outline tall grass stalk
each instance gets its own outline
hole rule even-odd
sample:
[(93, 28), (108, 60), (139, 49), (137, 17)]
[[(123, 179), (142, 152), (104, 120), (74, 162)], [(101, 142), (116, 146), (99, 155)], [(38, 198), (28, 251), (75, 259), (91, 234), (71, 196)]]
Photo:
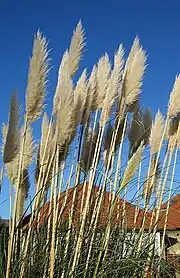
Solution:
[[(30, 220), (29, 227), (25, 244), (24, 253), (24, 259), (21, 267), (20, 278), (23, 278), (24, 273), (25, 269), (25, 265), (27, 258), (27, 254), (29, 246), (30, 236), (31, 238), (32, 229), (34, 218), (38, 217), (37, 216), (38, 211), (37, 209), (40, 204), (41, 199), (40, 199), (39, 195), (43, 196), (43, 192), (44, 192), (47, 181), (49, 175), (50, 169), (52, 166), (55, 154), (56, 146), (54, 146), (54, 149), (49, 163), (47, 171), (45, 176), (46, 178), (43, 177), (43, 169), (41, 166), (36, 189), (36, 197), (32, 207), (32, 212)], [(45, 145), (44, 152), (42, 160), (42, 164), (43, 164), (45, 157), (47, 149), (47, 146), (49, 138), (50, 132), (51, 122), (50, 120), (50, 125), (48, 131), (47, 139)], [(44, 181), (44, 185), (43, 187), (43, 183)]]
[[(92, 154), (93, 136), (95, 133), (96, 125), (97, 125), (98, 109), (97, 109), (95, 113), (94, 121), (93, 125), (92, 134), (92, 139), (90, 143), (89, 150), (89, 152), (87, 162), (87, 170), (89, 170), (89, 169), (91, 165), (90, 166), (90, 161)], [(83, 187), (82, 197), (81, 202), (81, 208), (80, 210), (83, 215), (84, 198), (85, 196), (86, 182)], [(87, 176), (87, 172), (85, 175)]]
[[(52, 177), (51, 181), (50, 194), (50, 200), (48, 214), (49, 215), (47, 227), (47, 235), (46, 244), (49, 245), (50, 243), (51, 233), (51, 229), (52, 217), (51, 217), (53, 205), (53, 197), (54, 181), (54, 177), (56, 176), (55, 173), (55, 165), (53, 165)], [(43, 278), (46, 278), (48, 271), (48, 262), (47, 262), (44, 269), (44, 273)], [(49, 251), (47, 247), (47, 254), (46, 254), (48, 257), (48, 251)]]
[(176, 166), (178, 151), (178, 147), (176, 147), (175, 155), (173, 163), (173, 167), (171, 179), (169, 191), (167, 206), (166, 211), (164, 223), (163, 234), (161, 244), (161, 253), (163, 252), (164, 246), (165, 235), (167, 227), (168, 216), (170, 205), (171, 196), (173, 187), (173, 183), (174, 179)]
[[(152, 176), (152, 179), (150, 184), (150, 188), (152, 187), (154, 182), (156, 171), (158, 164), (163, 143), (164, 137), (166, 132), (168, 121), (168, 119), (166, 119), (162, 136), (160, 140), (159, 147), (158, 145), (158, 150), (155, 164), (154, 169)], [(142, 225), (139, 231), (139, 238), (138, 247), (138, 251), (139, 253), (142, 244), (143, 234), (145, 226), (146, 218), (146, 217), (148, 210), (150, 199), (148, 196), (146, 202), (143, 216)], [(149, 181), (150, 168), (151, 166), (152, 156), (150, 156), (150, 159), (148, 173), (148, 179)]]
[(139, 201), (140, 191), (141, 177), (142, 165), (142, 161), (140, 161), (138, 172), (138, 182), (137, 186), (136, 199), (136, 205), (134, 219), (134, 233), (136, 229), (136, 224), (139, 212), (140, 206)]
[[(82, 219), (80, 227), (78, 239), (76, 245), (74, 257), (72, 266), (70, 274), (70, 277), (74, 275), (75, 267), (79, 258), (80, 252), (82, 245), (82, 241), (84, 230), (85, 222), (87, 213), (92, 189), (94, 181), (96, 170), (98, 162), (98, 158), (100, 151), (100, 149), (102, 142), (104, 131), (105, 126), (103, 124), (102, 128), (100, 128), (98, 135), (93, 162), (92, 167), (90, 171), (90, 175), (87, 194), (85, 205), (84, 207)], [(86, 181), (84, 185), (85, 187), (86, 185)]]
[(21, 175), (23, 160), (24, 149), (26, 137), (26, 133), (28, 125), (28, 120), (26, 116), (25, 118), (24, 128), (23, 135), (22, 144), (20, 152), (20, 158), (18, 172), (18, 178), (16, 188), (16, 193), (15, 197), (13, 214), (12, 223), (12, 228), (9, 240), (8, 249), (9, 250), (8, 254), (7, 267), (6, 274), (6, 278), (9, 278), (11, 266), (11, 262), (13, 249), (13, 245), (15, 232), (16, 220), (17, 207), (19, 194), (19, 189), (21, 181)]
[(53, 278), (54, 274), (55, 255), (55, 242), (56, 230), (57, 220), (56, 216), (57, 202), (57, 192), (59, 176), (59, 146), (57, 146), (56, 157), (56, 162), (55, 166), (56, 170), (55, 175), (55, 181), (54, 188), (52, 188), (53, 192), (53, 216), (52, 233), (51, 245), (50, 258), (50, 267), (49, 265), (50, 273), (50, 278)]
[(162, 168), (160, 177), (157, 187), (156, 192), (156, 196), (155, 205), (152, 212), (151, 220), (149, 228), (149, 232), (152, 232), (153, 224), (154, 216), (155, 218), (156, 214), (158, 203), (160, 196), (162, 183), (164, 172), (166, 168), (166, 164), (168, 159), (169, 153), (168, 151), (167, 151), (164, 158)]
[(155, 223), (153, 231), (153, 235), (157, 234), (156, 233), (157, 227), (158, 227), (158, 223), (160, 212), (161, 207), (164, 193), (167, 181), (170, 168), (173, 154), (174, 148), (173, 146), (173, 149), (170, 150), (167, 166), (164, 179), (161, 190), (159, 199), (158, 204), (158, 206), (156, 214)]
[(13, 201), (12, 203), (13, 199), (12, 201), (13, 193), (13, 185), (11, 180), (10, 185), (10, 205), (8, 206), (10, 206), (9, 221), (9, 235), (11, 232), (12, 220), (12, 216), (13, 206), (12, 208)]

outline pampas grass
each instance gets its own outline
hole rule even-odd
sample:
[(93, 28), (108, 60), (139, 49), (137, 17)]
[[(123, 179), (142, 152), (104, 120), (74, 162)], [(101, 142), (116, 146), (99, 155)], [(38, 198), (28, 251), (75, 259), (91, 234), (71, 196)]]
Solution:
[(142, 84), (142, 80), (146, 67), (146, 55), (144, 51), (141, 46), (140, 47), (138, 41), (136, 38), (128, 58), (127, 63), (125, 67), (125, 74), (123, 86), (124, 93), (126, 105), (131, 105), (138, 99), (140, 91), (141, 91)]
[[(48, 116), (45, 112), (42, 121), (41, 136), (41, 140), (39, 148), (39, 153), (37, 157), (37, 159), (39, 159), (38, 163), (38, 167), (42, 167), (44, 172), (47, 169), (48, 163), (53, 151), (54, 135), (54, 128), (53, 123), (49, 121)], [(46, 146), (46, 151), (45, 149)]]
[(164, 121), (163, 117), (160, 112), (159, 110), (156, 115), (155, 120), (152, 126), (151, 132), (149, 140), (151, 148), (151, 154), (157, 153), (159, 149), (159, 146), (161, 142), (164, 129)]
[(103, 155), (104, 161), (106, 168), (108, 165), (108, 161), (111, 144), (111, 141), (113, 133), (113, 128), (111, 124), (112, 123), (109, 123), (107, 128), (105, 132), (104, 139), (104, 151)]
[[(93, 158), (93, 156), (95, 149), (97, 139), (98, 129), (97, 129), (93, 132), (90, 128), (87, 133), (86, 138), (84, 138), (84, 144), (83, 144), (81, 156), (80, 161), (80, 166), (85, 173), (86, 174), (87, 174), (92, 164)], [(91, 149), (90, 147), (91, 145)]]
[[(155, 170), (156, 161), (156, 157), (155, 155), (152, 159), (152, 164), (151, 162), (149, 177), (147, 175), (147, 178), (144, 184), (143, 190), (143, 194), (145, 198), (150, 194), (155, 191), (157, 190), (157, 188), (160, 176), (160, 164), (159, 162), (157, 166)], [(155, 171), (155, 175), (153, 178), (154, 170)], [(152, 181), (153, 179), (153, 183)]]
[(143, 146), (143, 141), (136, 152), (128, 162), (127, 168), (126, 169), (124, 173), (124, 174), (120, 188), (121, 190), (130, 182), (133, 177), (138, 166), (141, 160), (142, 155), (144, 147)]
[(73, 92), (74, 97), (74, 101), (76, 109), (76, 118), (77, 126), (82, 119), (84, 113), (87, 108), (88, 110), (88, 104), (86, 100), (89, 98), (87, 87), (87, 70), (85, 69), (82, 73), (77, 83), (76, 87)]
[(180, 92), (180, 76), (178, 75), (177, 74), (174, 84), (170, 97), (168, 111), (168, 116), (171, 117), (175, 117), (179, 114), (180, 110), (179, 96)]
[(133, 119), (132, 117), (131, 125), (130, 129), (128, 133), (128, 137), (130, 144), (130, 158), (133, 154), (138, 148), (140, 144), (143, 139), (143, 135), (144, 131), (143, 124), (142, 111), (139, 109), (137, 109), (133, 114)]
[[(10, 197), (10, 230), (8, 253), (4, 260), (3, 276), (7, 278), (23, 277), (62, 277), (94, 277), (145, 277), (148, 271), (154, 273), (155, 256), (153, 252), (162, 202), (168, 188), (168, 179), (172, 162), (173, 166), (170, 188), (169, 199), (172, 193), (179, 144), (179, 125), (178, 90), (179, 75), (176, 80), (171, 94), (167, 114), (164, 118), (158, 110), (153, 123), (150, 109), (141, 109), (140, 96), (142, 89), (142, 82), (146, 67), (146, 55), (137, 36), (134, 41), (127, 59), (124, 58), (124, 50), (121, 44), (115, 54), (112, 62), (107, 52), (102, 56), (89, 72), (88, 68), (80, 71), (76, 79), (85, 44), (85, 34), (80, 21), (74, 32), (69, 46), (62, 56), (57, 78), (57, 84), (54, 94), (52, 111), (50, 120), (45, 111), (41, 123), (41, 139), (35, 142), (33, 138), (33, 130), (31, 124), (41, 116), (44, 108), (49, 65), (49, 54), (45, 37), (38, 31), (34, 39), (33, 53), (30, 63), (26, 96), (26, 108), (21, 130), (19, 127), (19, 108), (15, 95), (12, 97), (8, 124), (2, 127), (3, 138), (1, 150), (5, 166), (5, 171), (10, 181), (10, 188), (14, 188)], [(160, 248), (163, 249), (169, 209), (169, 205), (165, 212), (166, 216)], [(24, 219), (26, 201), (31, 208), (31, 215)], [(35, 193), (31, 189), (35, 170)], [(136, 196), (136, 207), (133, 201), (131, 187)], [(161, 261), (161, 255), (158, 260), (159, 272)], [(146, 229), (149, 233), (144, 241)], [(149, 215), (152, 204), (154, 210)], [(162, 168), (160, 163), (163, 159)]]
[[(23, 163), (23, 168), (27, 169), (32, 163), (34, 158), (36, 148), (35, 143), (33, 139), (33, 134), (32, 136), (33, 131), (31, 127), (29, 125), (27, 128), (26, 134), (26, 138), (24, 146)], [(21, 140), (20, 144), (22, 145), (23, 137), (23, 131), (24, 127), (22, 127), (21, 132)]]
[(24, 212), (24, 205), (26, 198), (27, 200), (29, 196), (29, 192), (30, 186), (28, 170), (25, 167), (22, 172), (21, 183), (19, 191), (19, 195), (17, 207), (17, 214), (16, 219), (18, 224), (20, 220), (21, 220)]
[(106, 93), (106, 91), (108, 86), (109, 76), (110, 78), (111, 67), (108, 54), (106, 53), (104, 56), (99, 59), (97, 66), (97, 105), (98, 109), (102, 108), (103, 106)]
[[(122, 46), (123, 45), (120, 45), (119, 50), (115, 53), (114, 60), (114, 67), (109, 77), (107, 88), (106, 87), (106, 81), (105, 79), (104, 86), (105, 86), (104, 91), (105, 94), (103, 102), (102, 111), (100, 120), (100, 124), (101, 126), (104, 125), (110, 116), (112, 107), (114, 103), (116, 98), (118, 95), (118, 91), (120, 87), (122, 80), (122, 71), (124, 63), (123, 57), (124, 53)], [(108, 70), (107, 72), (107, 79), (108, 77)], [(101, 94), (101, 90), (99, 93)]]
[(39, 118), (41, 114), (44, 107), (44, 102), (46, 90), (47, 81), (47, 77), (49, 70), (49, 63), (47, 45), (46, 39), (39, 30), (34, 39), (33, 51), (31, 61), (30, 59), (30, 64), (28, 78), (28, 82), (26, 94), (26, 109), (27, 117), (30, 121), (34, 121), (38, 118)]
[(71, 77), (73, 76), (78, 69), (79, 67), (79, 63), (82, 57), (82, 53), (85, 45), (85, 37), (83, 27), (81, 22), (80, 20), (73, 34), (70, 45), (69, 50), (69, 59), (68, 63), (69, 67), (69, 73)]
[(150, 109), (149, 108), (145, 110), (143, 114), (143, 127), (144, 131), (143, 134), (143, 138), (145, 146), (147, 146), (149, 143), (149, 139), (151, 131), (152, 121), (152, 117)]
[(97, 67), (98, 66), (94, 65), (89, 78), (87, 86), (88, 86), (88, 93), (89, 97), (87, 99), (89, 105), (87, 106), (89, 107), (93, 110), (96, 110), (97, 108)]
[[(69, 84), (66, 83), (68, 83), (70, 78), (69, 75), (68, 63), (69, 55), (68, 51), (67, 49), (63, 56), (61, 62), (59, 69), (58, 76), (58, 80), (54, 97), (53, 102), (53, 113), (56, 114), (57, 112), (58, 107), (59, 103), (60, 99), (59, 101), (60, 96), (63, 97), (63, 87), (67, 88), (65, 87)], [(72, 90), (70, 86), (67, 87), (70, 89), (70, 94)]]
[(56, 129), (57, 135), (57, 142), (61, 149), (62, 148), (63, 148), (66, 142), (69, 138), (71, 133), (73, 132), (74, 124), (75, 121), (73, 111), (74, 113), (74, 107), (72, 91), (72, 83), (70, 80), (67, 90), (69, 91), (65, 91), (64, 94), (66, 94), (66, 99), (62, 100), (60, 100), (59, 106), (57, 114), (57, 125)]
[(8, 126), (6, 137), (6, 141), (4, 138), (4, 141), (3, 160), (5, 164), (10, 162), (15, 158), (19, 151), (19, 107), (17, 99), (17, 95), (18, 94), (14, 93), (11, 98), (10, 109), (9, 115)]

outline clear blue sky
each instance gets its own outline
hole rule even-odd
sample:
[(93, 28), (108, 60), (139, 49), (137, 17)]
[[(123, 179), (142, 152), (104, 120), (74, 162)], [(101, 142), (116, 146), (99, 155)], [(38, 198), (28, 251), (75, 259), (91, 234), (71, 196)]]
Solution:
[[(48, 102), (51, 103), (56, 83), (58, 66), (61, 56), (69, 44), (73, 29), (81, 18), (86, 31), (87, 43), (87, 49), (85, 53), (81, 68), (86, 67), (90, 68), (105, 51), (112, 55), (121, 42), (128, 51), (135, 36), (138, 34), (141, 42), (148, 54), (148, 67), (144, 82), (143, 91), (141, 100), (145, 106), (149, 105), (155, 113), (159, 107), (163, 113), (166, 109), (169, 95), (176, 74), (180, 72), (180, 19), (179, 15), (180, 5), (180, 1), (157, 1), (153, 0), (149, 1), (128, 0), (124, 1), (118, 0), (95, 0), (88, 1), (72, 0), (67, 1), (61, 0), (33, 0), (29, 1), (17, 0), (0, 0), (0, 87), (1, 97), (0, 124), (7, 121), (9, 101), (12, 90), (16, 88), (18, 89), (19, 98), (23, 108), (27, 78), (29, 59), (32, 48), (33, 35), (39, 28), (49, 40), (49, 45), (52, 49), (51, 53), (53, 69), (50, 74), (50, 81), (48, 89)], [(0, 199), (0, 215), (7, 216), (6, 210), (6, 206), (1, 204), (7, 197), (4, 188), (3, 195)]]

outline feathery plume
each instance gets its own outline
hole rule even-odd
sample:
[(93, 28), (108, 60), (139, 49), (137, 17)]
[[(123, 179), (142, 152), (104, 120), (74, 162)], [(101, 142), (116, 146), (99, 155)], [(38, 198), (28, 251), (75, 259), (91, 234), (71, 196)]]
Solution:
[(29, 178), (28, 169), (24, 168), (23, 170), (21, 182), (21, 187), (23, 187), (24, 191), (24, 195), (25, 199), (27, 199), (29, 195), (30, 183)]
[(66, 101), (66, 106), (63, 108), (58, 110), (57, 119), (57, 130), (58, 134), (57, 139), (57, 143), (61, 146), (63, 146), (66, 141), (68, 140), (70, 135), (73, 131), (72, 126), (73, 128), (72, 108), (71, 108), (73, 104), (72, 99), (68, 99), (67, 103)]
[[(32, 128), (29, 126), (28, 125), (26, 132), (26, 138), (24, 146), (23, 163), (23, 168), (27, 169), (33, 161), (35, 151), (35, 147), (33, 138), (32, 133)], [(23, 133), (24, 127), (22, 127), (21, 132), (21, 145), (22, 143), (23, 137)]]
[[(26, 138), (24, 146), (23, 165), (23, 169), (27, 169), (30, 165), (32, 163), (35, 151), (34, 140), (33, 142), (32, 135), (32, 130), (30, 126), (27, 129), (26, 134)], [(17, 153), (16, 157), (13, 160), (6, 164), (7, 171), (7, 175), (14, 185), (16, 185), (18, 177), (18, 172), (20, 156), (20, 153)], [(23, 131), (24, 129), (22, 126), (21, 130), (20, 145), (22, 144)]]
[(82, 119), (82, 125), (83, 125), (87, 122), (90, 115), (91, 111), (93, 111), (97, 109), (97, 80), (96, 76), (97, 72), (97, 68), (95, 64), (92, 69), (89, 80), (87, 82), (87, 95), (85, 105), (85, 107)]
[(135, 101), (130, 105), (127, 107), (127, 111), (131, 113), (135, 112), (139, 107), (139, 96), (136, 101)]
[[(144, 184), (143, 191), (143, 196), (145, 197), (153, 192), (155, 192), (157, 188), (158, 183), (160, 176), (160, 164), (159, 160), (157, 164), (156, 171), (155, 169), (156, 163), (156, 159), (157, 159), (156, 155), (155, 155), (152, 160), (152, 162), (150, 166), (149, 178), (148, 179), (148, 175)], [(154, 174), (154, 169), (155, 171), (155, 175)], [(153, 181), (153, 185), (152, 183)]]
[[(140, 48), (140, 45), (139, 38), (137, 35), (134, 40), (131, 48), (127, 59), (125, 64), (124, 73), (124, 79), (126, 79), (126, 75), (129, 70), (131, 69), (133, 61), (134, 61), (135, 54), (137, 53)], [(134, 104), (136, 108), (136, 102), (138, 106), (137, 109), (139, 106), (139, 99), (137, 96), (137, 100), (135, 100), (132, 104), (128, 105), (128, 110), (130, 110), (129, 112), (134, 112), (132, 111), (131, 111), (132, 108), (133, 110)], [(124, 98), (125, 92), (125, 87), (124, 87), (125, 85), (123, 81), (122, 87), (123, 91), (122, 89), (123, 96)]]
[(152, 118), (150, 109), (148, 107), (148, 110), (147, 108), (143, 114), (143, 126), (144, 130), (143, 135), (144, 144), (146, 147), (149, 143), (149, 139), (151, 131), (152, 122)]
[[(53, 155), (54, 148), (56, 145), (56, 141), (55, 143), (56, 138), (54, 132), (54, 125), (52, 121), (50, 124), (48, 117), (46, 113), (44, 113), (41, 129), (41, 141), (39, 146), (38, 153), (36, 161), (36, 166), (35, 179), (36, 183), (37, 183), (41, 166), (45, 175), (47, 172), (48, 165), (50, 161), (51, 155)], [(50, 168), (49, 174), (47, 178), (48, 181), (51, 181), (52, 173), (51, 169)], [(46, 153), (45, 150), (45, 145), (46, 147)]]
[[(53, 103), (53, 113), (56, 114), (57, 112), (58, 107), (60, 99), (61, 99), (61, 103), (62, 102), (66, 101), (63, 99), (64, 94), (64, 90), (66, 90), (65, 99), (68, 93), (68, 95), (73, 92), (69, 85), (70, 82), (72, 82), (71, 79), (73, 75), (74, 75), (78, 68), (80, 60), (82, 56), (82, 52), (85, 44), (84, 41), (85, 40), (84, 35), (84, 31), (82, 26), (81, 21), (80, 21), (77, 26), (76, 30), (74, 31), (69, 50), (66, 50), (62, 58), (61, 63), (59, 68), (58, 79), (56, 90)], [(70, 88), (70, 89), (69, 93), (67, 91), (67, 88)]]
[[(17, 204), (17, 210), (16, 221), (19, 222), (23, 215), (24, 209), (24, 203), (26, 199), (27, 199), (29, 194), (30, 184), (29, 178), (28, 171), (25, 167), (22, 172), (20, 186), (19, 185), (19, 190)], [(19, 154), (14, 160), (9, 163), (6, 164), (7, 168), (7, 173), (9, 178), (12, 182), (16, 189), (16, 185), (18, 176), (19, 156)]]
[(110, 121), (105, 132), (104, 137), (103, 146), (104, 144), (104, 150), (109, 150), (111, 143), (113, 131), (113, 128), (111, 123)]
[(180, 112), (180, 75), (177, 75), (176, 77), (172, 91), (170, 95), (170, 97), (168, 109), (168, 116), (171, 117), (176, 117)]
[(108, 82), (110, 75), (111, 68), (108, 54), (106, 53), (104, 56), (99, 59), (97, 67), (97, 105), (99, 109), (103, 107), (104, 101), (105, 96), (108, 85)]
[(26, 110), (27, 116), (29, 120), (34, 121), (40, 117), (44, 104), (45, 95), (47, 82), (47, 77), (49, 70), (49, 63), (47, 45), (46, 38), (42, 35), (40, 31), (38, 31), (34, 39), (33, 53), (30, 62), (29, 72), (28, 79), (28, 83), (26, 93)]
[(58, 107), (56, 118), (56, 126), (57, 138), (58, 144), (62, 147), (69, 138), (70, 135), (73, 131), (73, 125), (75, 120), (77, 120), (73, 118), (74, 116), (73, 111), (74, 107), (73, 88), (72, 80), (68, 77), (66, 81), (66, 86), (64, 86), (63, 95), (61, 90), (61, 93), (59, 96)]
[(86, 126), (84, 137), (82, 149), (81, 153), (80, 162), (80, 166), (85, 173), (88, 170), (87, 167), (88, 156), (91, 142), (92, 136), (92, 131), (91, 127), (87, 128)]
[[(84, 142), (83, 143), (83, 147), (80, 161), (81, 161), (80, 165), (84, 172), (87, 173), (91, 166), (93, 161), (93, 158), (95, 150), (97, 140), (98, 136), (98, 128), (96, 128), (94, 132), (94, 134), (91, 129), (89, 129), (86, 137)], [(91, 154), (90, 151), (90, 145), (91, 147)], [(100, 154), (99, 157), (100, 159)], [(88, 163), (89, 161), (89, 165)]]
[(142, 81), (143, 77), (146, 67), (146, 56), (145, 52), (142, 47), (138, 46), (136, 51), (132, 56), (130, 51), (130, 57), (126, 64), (125, 69), (125, 74), (123, 84), (123, 92), (125, 99), (126, 105), (129, 106), (133, 104), (133, 102), (137, 101), (139, 97), (140, 91), (141, 93)]
[(5, 164), (12, 161), (17, 155), (19, 151), (19, 107), (16, 93), (14, 93), (11, 98), (10, 108), (8, 124), (8, 127), (6, 139), (4, 146), (3, 160)]
[(17, 209), (17, 214), (16, 218), (18, 223), (21, 219), (23, 215), (24, 211), (24, 204), (26, 199), (28, 198), (30, 185), (28, 171), (27, 169), (23, 169), (21, 180), (21, 184), (20, 185), (18, 198)]
[(180, 127), (178, 127), (177, 134), (176, 144), (177, 148), (180, 148)]
[(78, 110), (77, 104), (75, 107), (75, 105), (73, 95), (72, 93), (70, 97), (69, 95), (64, 102), (65, 103), (62, 103), (58, 110), (57, 114), (56, 125), (57, 139), (57, 143), (60, 147), (61, 155), (68, 146), (72, 141), (74, 137), (76, 130), (78, 119), (77, 111), (80, 110), (80, 106)]
[(119, 88), (119, 86), (121, 83), (122, 79), (122, 75), (124, 63), (124, 50), (122, 44), (120, 44), (119, 48), (115, 54), (114, 59), (114, 67), (113, 71), (111, 75), (111, 77), (114, 83), (114, 91), (117, 92)]
[(129, 54), (127, 59), (125, 67), (125, 71), (128, 69), (130, 69), (132, 65), (135, 55), (139, 49), (140, 47), (139, 37), (137, 35), (134, 40)]
[[(64, 92), (65, 87), (66, 89), (66, 94), (69, 92), (67, 92), (67, 88), (69, 88), (69, 86), (70, 78), (68, 65), (69, 55), (68, 50), (66, 50), (62, 58), (61, 63), (59, 69), (58, 76), (58, 80), (56, 88), (56, 90), (53, 101), (53, 113), (55, 114), (57, 113), (60, 97), (61, 99), (62, 103), (63, 102)], [(66, 95), (64, 96), (66, 97)], [(71, 94), (71, 91), (70, 92)]]
[(25, 196), (24, 187), (23, 189), (20, 185), (18, 195), (17, 205), (16, 218), (16, 223), (19, 223), (23, 215), (24, 208)]
[[(51, 124), (51, 128), (49, 125), (49, 120), (47, 114), (48, 113), (44, 113), (43, 119), (42, 121), (41, 134), (41, 138), (39, 154), (40, 164), (41, 166), (45, 165), (46, 167), (47, 165), (52, 148), (53, 131), (53, 124)], [(47, 143), (46, 153), (44, 154), (46, 143)], [(49, 131), (49, 137), (47, 142), (48, 133)], [(43, 159), (44, 156), (44, 161)], [(48, 129), (50, 128), (50, 130)], [(42, 164), (43, 162), (43, 165)]]
[(74, 90), (74, 101), (76, 108), (76, 115), (77, 124), (81, 121), (83, 113), (86, 108), (85, 105), (86, 105), (86, 101), (88, 97), (87, 92), (88, 92), (87, 87), (87, 83), (86, 78), (87, 74), (87, 70), (85, 69), (82, 73), (78, 81), (77, 82), (76, 88)]
[(105, 95), (103, 103), (101, 116), (100, 120), (100, 124), (102, 125), (105, 124), (110, 115), (111, 111), (111, 109), (115, 101), (115, 99), (117, 96), (118, 90), (119, 90), (122, 78), (122, 71), (124, 63), (123, 57), (124, 53), (124, 51), (122, 46), (121, 44), (118, 50), (115, 54), (114, 61), (114, 66), (113, 70), (110, 75), (108, 82), (107, 90), (105, 91)]
[(82, 54), (85, 44), (85, 40), (84, 29), (83, 29), (81, 21), (79, 21), (75, 30), (72, 37), (69, 49), (69, 61), (68, 59), (69, 71), (70, 77), (72, 77), (78, 69), (80, 60), (81, 60)]
[[(119, 127), (117, 131), (117, 134), (115, 144), (115, 148), (116, 150), (119, 145), (120, 145), (122, 137), (124, 127), (125, 119), (126, 118), (123, 118), (120, 123)], [(115, 122), (115, 126), (114, 129), (118, 128), (117, 127), (117, 125)]]
[(174, 135), (177, 131), (179, 123), (179, 118), (180, 120), (179, 114), (177, 117), (169, 119), (168, 124), (167, 133), (168, 131), (168, 136), (170, 136)]
[(166, 136), (166, 138), (168, 141), (168, 149), (169, 151), (173, 151), (175, 147), (179, 148), (180, 146), (180, 133), (179, 118), (179, 114), (177, 117), (170, 119), (169, 118), (168, 124), (168, 128)]
[(97, 109), (97, 67), (98, 66), (94, 65), (90, 75), (90, 78), (89, 78), (87, 86), (88, 86), (88, 92), (89, 98), (88, 96), (89, 103), (88, 107), (90, 107), (93, 111)]
[(169, 136), (168, 142), (168, 146), (167, 146), (169, 151), (173, 151), (174, 149), (177, 145), (177, 132), (171, 136)]
[(135, 153), (138, 148), (140, 144), (143, 139), (142, 134), (143, 136), (143, 131), (144, 131), (143, 127), (142, 110), (138, 109), (133, 113), (133, 116), (130, 129), (128, 133), (128, 136), (130, 143), (129, 157), (130, 157)]
[(139, 147), (136, 152), (130, 159), (128, 162), (128, 164), (124, 173), (124, 174), (120, 187), (121, 190), (125, 188), (123, 187), (126, 187), (133, 177), (140, 162), (142, 157), (143, 149), (144, 151), (143, 143), (142, 141)]
[(6, 163), (7, 173), (8, 178), (13, 182), (11, 183), (15, 185), (17, 182), (18, 175), (19, 159), (19, 154), (10, 162)]
[(2, 132), (2, 139), (1, 150), (3, 156), (4, 153), (4, 148), (6, 140), (8, 129), (8, 125), (4, 123), (3, 122), (1, 130)]
[(104, 161), (105, 166), (107, 167), (108, 163), (110, 150), (112, 137), (113, 133), (113, 128), (110, 122), (109, 122), (108, 126), (105, 132), (103, 144), (104, 144), (104, 151), (103, 155)]
[(162, 115), (159, 110), (158, 111), (155, 117), (155, 121), (152, 126), (150, 136), (149, 141), (151, 148), (151, 154), (158, 152), (159, 146), (162, 139), (163, 132), (164, 126), (164, 120)]

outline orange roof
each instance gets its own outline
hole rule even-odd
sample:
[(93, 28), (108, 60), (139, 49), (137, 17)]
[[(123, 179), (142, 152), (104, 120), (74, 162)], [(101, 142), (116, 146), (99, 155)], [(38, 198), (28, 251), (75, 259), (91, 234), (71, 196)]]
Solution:
[[(180, 229), (180, 194), (171, 198), (168, 219), (167, 226), (167, 230), (176, 230)], [(88, 183), (86, 184), (86, 188), (84, 184), (79, 184), (76, 188), (76, 201), (75, 205), (73, 221), (73, 225), (78, 229), (81, 212), (81, 205), (83, 190), (83, 186), (85, 190), (84, 201), (84, 205), (85, 203), (87, 195)], [(101, 211), (99, 220), (98, 224), (98, 228), (104, 227), (107, 220), (109, 210), (111, 194), (112, 193), (104, 191), (103, 202), (101, 205)], [(122, 221), (123, 205), (123, 199), (117, 198), (115, 203), (114, 210), (112, 214), (112, 224), (117, 224), (121, 227)], [(126, 201), (125, 221), (125, 225), (128, 230), (130, 230), (134, 228), (135, 205), (134, 205)], [(75, 187), (68, 190), (66, 204), (62, 212), (61, 219), (62, 221), (68, 220), (69, 214), (71, 210), (74, 191)], [(52, 213), (53, 207), (50, 211), (50, 202), (48, 202), (44, 205), (43, 205), (40, 211), (39, 225), (45, 222)], [(100, 191), (101, 187), (94, 186), (91, 194), (90, 203), (91, 201), (90, 208), (89, 219), (91, 219), (92, 211), (94, 207), (95, 201), (99, 196)], [(159, 231), (163, 230), (164, 225), (167, 202), (162, 204), (158, 224), (158, 229)], [(59, 212), (60, 213), (66, 196), (66, 192), (62, 192), (58, 201), (57, 197), (57, 204)], [(143, 210), (139, 208), (139, 213), (137, 218), (136, 227), (138, 230), (141, 226), (143, 214)], [(147, 214), (145, 226), (146, 231), (149, 227), (151, 220), (152, 212)], [(26, 216), (23, 222), (25, 223), (27, 217), (29, 220), (29, 216)]]
[[(107, 219), (110, 203), (111, 205), (110, 199), (112, 195), (108, 192), (104, 192), (103, 201), (101, 207), (100, 220), (99, 218), (98, 228), (105, 226)], [(76, 203), (74, 212), (73, 223), (74, 226), (78, 227), (81, 211), (81, 203), (83, 191), (84, 184), (79, 184), (76, 188), (77, 192), (76, 197)], [(121, 225), (122, 215), (123, 210), (122, 209), (123, 200), (117, 197), (115, 204), (114, 210), (112, 214), (112, 223), (115, 224)], [(125, 226), (129, 229), (133, 229), (134, 225), (135, 206), (128, 202), (126, 202), (126, 215)], [(68, 191), (66, 204), (62, 213), (61, 219), (65, 220), (68, 219), (69, 214), (71, 210), (73, 196), (74, 192), (74, 188), (68, 189)], [(41, 225), (49, 216), (52, 212), (52, 208), (50, 212), (50, 202), (48, 202), (41, 208), (40, 215), (40, 220), (39, 224)], [(100, 187), (94, 186), (91, 196), (90, 203), (91, 201), (90, 210), (91, 214), (94, 207), (95, 201), (99, 196), (100, 191)], [(64, 201), (66, 193), (62, 191), (59, 201), (57, 198), (57, 204), (59, 208), (59, 212), (60, 212)], [(140, 227), (143, 214), (143, 210), (140, 209), (138, 214), (136, 228)], [(86, 185), (84, 199), (84, 205), (87, 196), (88, 182)]]
[[(180, 228), (180, 194), (178, 194), (170, 199), (170, 205), (168, 215), (167, 226), (167, 230), (179, 230)], [(165, 217), (167, 205), (167, 202), (166, 202), (162, 204), (160, 214), (158, 226), (158, 229), (161, 230), (163, 229), (165, 221)]]

